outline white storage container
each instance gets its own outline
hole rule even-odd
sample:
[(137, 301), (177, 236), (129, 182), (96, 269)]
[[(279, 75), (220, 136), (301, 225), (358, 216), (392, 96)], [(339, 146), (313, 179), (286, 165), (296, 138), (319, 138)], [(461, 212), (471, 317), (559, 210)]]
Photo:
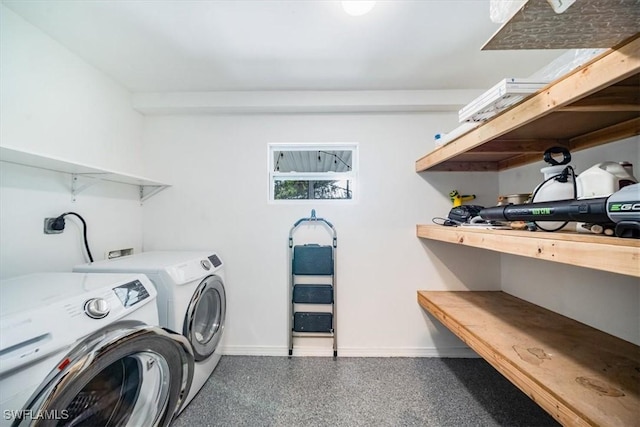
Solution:
[[(542, 168), (541, 171), (544, 176), (543, 183), (537, 186), (533, 193), (532, 203), (560, 200), (575, 199), (574, 188), (574, 182), (571, 174), (568, 175), (566, 182), (561, 182), (552, 178), (561, 174), (568, 165), (555, 165)], [(571, 222), (562, 227), (565, 223), (561, 221), (557, 222), (553, 221), (540, 221), (536, 223), (539, 228), (546, 231), (555, 231), (561, 228), (571, 230), (575, 230), (575, 223)]]

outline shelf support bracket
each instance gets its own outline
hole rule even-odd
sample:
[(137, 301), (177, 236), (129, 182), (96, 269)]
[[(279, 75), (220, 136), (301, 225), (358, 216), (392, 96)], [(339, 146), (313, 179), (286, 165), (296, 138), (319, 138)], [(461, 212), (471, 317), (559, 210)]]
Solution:
[(157, 194), (169, 186), (163, 185), (139, 185), (140, 202), (141, 204), (148, 199), (153, 196)]
[[(72, 173), (71, 176), (71, 186), (72, 202), (76, 202), (78, 194), (101, 181), (103, 177), (90, 174), (80, 174)], [(84, 182), (80, 182), (84, 179)]]

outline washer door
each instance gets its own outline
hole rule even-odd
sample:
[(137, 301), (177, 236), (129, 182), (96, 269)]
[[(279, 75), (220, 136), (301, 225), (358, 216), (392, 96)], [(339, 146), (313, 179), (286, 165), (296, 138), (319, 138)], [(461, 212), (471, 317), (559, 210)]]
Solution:
[(194, 294), (187, 309), (183, 329), (183, 333), (192, 345), (195, 361), (201, 361), (211, 356), (214, 352), (222, 336), (226, 311), (226, 296), (222, 279), (216, 275), (206, 277), (200, 284)]
[(79, 343), (49, 375), (41, 387), (34, 394), (24, 408), (23, 414), (46, 414), (38, 419), (19, 419), (14, 421), (14, 425), (25, 424), (49, 426), (168, 426), (180, 408), (188, 392), (193, 376), (193, 357), (186, 339), (182, 336), (160, 328), (127, 321), (109, 326)]

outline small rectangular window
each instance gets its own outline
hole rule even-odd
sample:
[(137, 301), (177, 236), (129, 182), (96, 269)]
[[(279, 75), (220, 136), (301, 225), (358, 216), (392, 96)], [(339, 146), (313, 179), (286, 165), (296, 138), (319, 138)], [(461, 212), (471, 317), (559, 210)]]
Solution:
[(355, 199), (357, 168), (357, 143), (343, 144), (317, 143), (271, 143), (269, 147), (269, 201), (286, 201), (350, 200)]

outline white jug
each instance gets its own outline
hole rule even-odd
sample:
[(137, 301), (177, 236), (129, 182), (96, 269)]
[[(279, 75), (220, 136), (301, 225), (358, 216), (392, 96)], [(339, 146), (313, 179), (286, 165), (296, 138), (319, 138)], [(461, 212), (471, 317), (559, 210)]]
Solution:
[(599, 163), (586, 170), (579, 175), (576, 180), (578, 195), (578, 199), (585, 199), (601, 197), (606, 197), (626, 186), (639, 182), (633, 175), (632, 166), (629, 162), (624, 162), (620, 163), (608, 161)]
[[(561, 182), (553, 178), (562, 174), (563, 170), (569, 165), (555, 165), (542, 168), (541, 171), (544, 176), (544, 181), (536, 187), (533, 193), (532, 203), (560, 200), (575, 199), (574, 188), (574, 182), (572, 174), (569, 171), (566, 182)], [(564, 229), (575, 230), (575, 223), (569, 223), (563, 228), (564, 222), (546, 221), (536, 221), (538, 228), (547, 231), (556, 231), (561, 228)]]

